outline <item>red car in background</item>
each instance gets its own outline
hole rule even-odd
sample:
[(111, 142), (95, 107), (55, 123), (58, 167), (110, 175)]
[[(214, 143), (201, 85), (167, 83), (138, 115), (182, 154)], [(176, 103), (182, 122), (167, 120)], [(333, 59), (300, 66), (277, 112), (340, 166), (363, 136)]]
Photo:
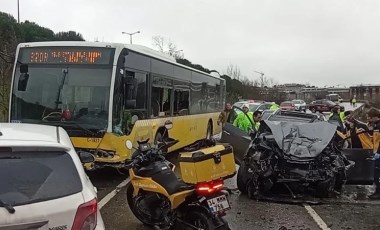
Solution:
[(282, 102), (280, 105), (280, 107), (281, 111), (295, 111), (295, 104), (291, 101), (284, 101), (286, 102)]
[(331, 109), (338, 103), (335, 103), (332, 101), (325, 99), (321, 99), (323, 100), (318, 100), (314, 101), (309, 104), (309, 110), (314, 113), (318, 111), (319, 112), (331, 112)]

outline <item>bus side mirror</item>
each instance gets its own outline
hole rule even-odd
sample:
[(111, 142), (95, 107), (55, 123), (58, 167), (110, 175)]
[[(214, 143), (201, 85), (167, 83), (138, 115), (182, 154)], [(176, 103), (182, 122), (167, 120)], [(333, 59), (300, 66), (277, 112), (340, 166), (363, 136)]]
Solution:
[(19, 78), (18, 85), (18, 91), (26, 91), (27, 83), (28, 83), (29, 75), (28, 73), (21, 73)]
[(26, 64), (21, 64), (20, 67), (20, 73), (24, 74), (28, 73), (28, 65)]

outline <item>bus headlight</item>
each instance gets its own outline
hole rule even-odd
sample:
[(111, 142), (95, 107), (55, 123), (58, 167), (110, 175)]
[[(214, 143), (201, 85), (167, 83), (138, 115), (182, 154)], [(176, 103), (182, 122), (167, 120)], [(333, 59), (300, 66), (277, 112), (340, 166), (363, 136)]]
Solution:
[(131, 141), (129, 140), (128, 139), (125, 143), (125, 144), (127, 148), (127, 149), (131, 150), (133, 147), (133, 145)]

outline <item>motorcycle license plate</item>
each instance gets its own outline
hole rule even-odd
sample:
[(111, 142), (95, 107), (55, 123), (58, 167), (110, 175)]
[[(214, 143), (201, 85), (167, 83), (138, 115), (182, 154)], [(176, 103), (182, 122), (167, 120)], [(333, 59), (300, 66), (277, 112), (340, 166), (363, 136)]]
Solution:
[(207, 200), (208, 205), (212, 212), (215, 213), (223, 211), (228, 210), (230, 209), (230, 205), (228, 200), (226, 196), (227, 195), (223, 195), (213, 198)]

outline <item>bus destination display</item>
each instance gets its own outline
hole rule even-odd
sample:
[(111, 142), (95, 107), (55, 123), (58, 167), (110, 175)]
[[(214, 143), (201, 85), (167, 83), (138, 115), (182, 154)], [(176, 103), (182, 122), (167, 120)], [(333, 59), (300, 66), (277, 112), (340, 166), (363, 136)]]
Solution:
[(30, 48), (24, 48), (20, 49), (20, 58), (22, 63), (59, 64), (112, 64), (112, 54), (113, 49), (107, 48), (78, 47), (32, 47)]

